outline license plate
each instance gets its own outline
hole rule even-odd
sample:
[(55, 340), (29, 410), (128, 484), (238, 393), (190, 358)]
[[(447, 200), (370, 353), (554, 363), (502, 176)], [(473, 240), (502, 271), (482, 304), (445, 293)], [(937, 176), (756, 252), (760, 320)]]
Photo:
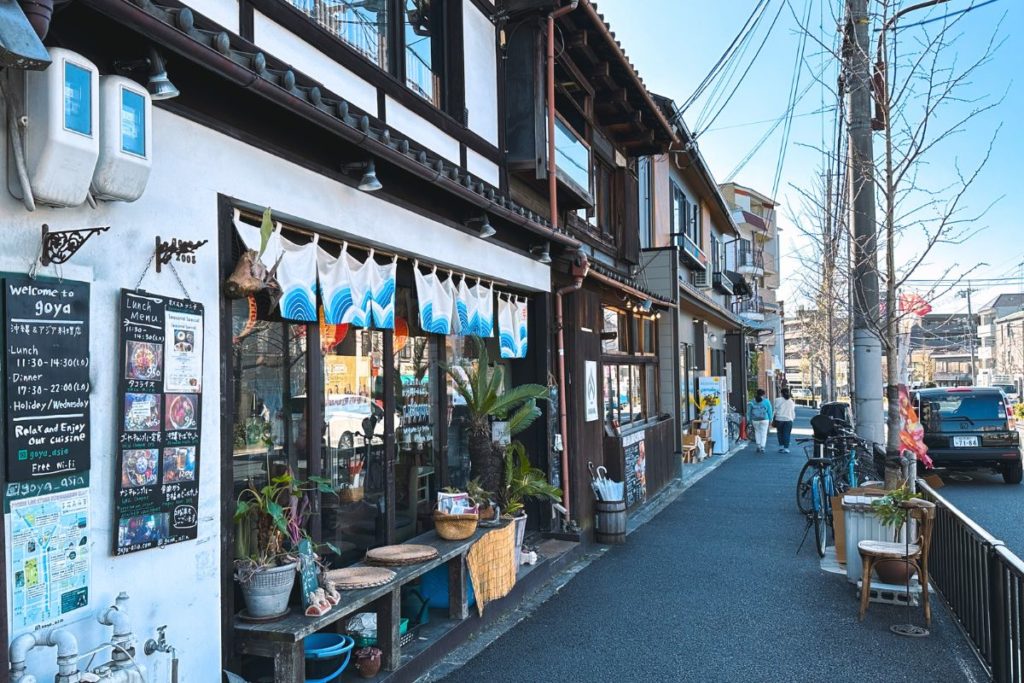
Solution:
[(954, 436), (952, 439), (954, 447), (958, 448), (979, 447), (979, 440), (977, 436)]

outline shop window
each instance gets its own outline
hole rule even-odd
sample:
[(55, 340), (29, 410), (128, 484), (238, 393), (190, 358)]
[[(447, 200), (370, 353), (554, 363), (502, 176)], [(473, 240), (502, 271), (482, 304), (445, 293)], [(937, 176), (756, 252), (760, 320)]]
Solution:
[(601, 336), (603, 352), (607, 354), (628, 353), (629, 349), (628, 329), (628, 318), (626, 312), (612, 307), (602, 307), (603, 325)]
[(620, 364), (606, 363), (603, 370), (605, 407), (605, 418), (612, 428), (621, 428), (633, 423), (641, 422), (657, 414), (657, 405), (656, 376), (657, 368), (655, 364)]
[(655, 321), (652, 319), (643, 315), (635, 315), (633, 319), (634, 335), (634, 352), (639, 354), (652, 355), (656, 353), (656, 342)]

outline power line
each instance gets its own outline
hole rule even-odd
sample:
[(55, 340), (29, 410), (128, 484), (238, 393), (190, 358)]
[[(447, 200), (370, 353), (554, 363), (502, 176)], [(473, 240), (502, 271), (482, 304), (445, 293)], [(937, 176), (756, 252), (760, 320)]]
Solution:
[(910, 24), (900, 25), (893, 26), (896, 29), (905, 29), (920, 26), (942, 20), (968, 13), (974, 10), (993, 3), (998, 0), (986, 0), (979, 4), (970, 6), (964, 9), (949, 13)]

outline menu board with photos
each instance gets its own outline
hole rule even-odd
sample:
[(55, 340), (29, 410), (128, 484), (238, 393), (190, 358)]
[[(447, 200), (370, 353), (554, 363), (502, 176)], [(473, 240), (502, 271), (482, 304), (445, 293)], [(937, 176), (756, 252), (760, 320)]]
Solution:
[(119, 555), (197, 538), (198, 504), (204, 311), (201, 304), (140, 291), (122, 290), (120, 322), (119, 404), (116, 411), (119, 435), (117, 465), (115, 555)]
[(3, 286), (4, 335), (6, 467), (7, 482), (24, 482), (57, 475), (71, 475), (88, 471), (90, 463), (89, 420), (90, 414), (89, 285), (83, 282), (42, 280), (19, 276), (5, 278)]

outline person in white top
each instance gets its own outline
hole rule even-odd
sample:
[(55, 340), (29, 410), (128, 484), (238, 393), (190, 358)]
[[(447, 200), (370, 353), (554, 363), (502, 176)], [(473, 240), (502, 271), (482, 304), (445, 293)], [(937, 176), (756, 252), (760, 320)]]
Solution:
[(788, 389), (782, 389), (780, 397), (775, 399), (774, 408), (774, 417), (779, 447), (779, 451), (783, 453), (789, 453), (790, 441), (795, 415), (796, 405)]

